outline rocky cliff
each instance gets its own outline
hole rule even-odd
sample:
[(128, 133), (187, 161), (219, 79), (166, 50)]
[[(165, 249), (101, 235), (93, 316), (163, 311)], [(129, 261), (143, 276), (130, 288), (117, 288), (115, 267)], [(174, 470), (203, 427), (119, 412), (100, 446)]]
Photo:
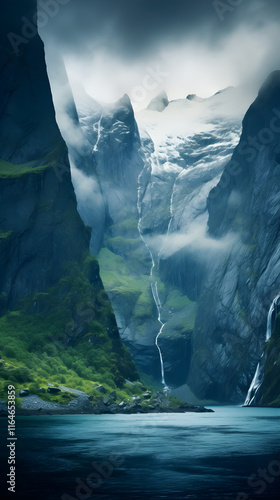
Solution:
[(8, 308), (13, 307), (20, 298), (27, 296), (36, 291), (41, 291), (52, 285), (61, 277), (65, 265), (69, 260), (81, 261), (87, 251), (89, 236), (76, 210), (76, 200), (71, 180), (67, 149), (55, 121), (55, 114), (45, 65), (43, 44), (38, 34), (19, 46), (19, 53), (14, 51), (6, 34), (11, 33), (21, 34), (24, 13), (30, 19), (34, 18), (36, 10), (36, 2), (28, 1), (7, 5), (1, 18), (2, 33), (0, 51), (0, 107), (0, 185), (1, 193), (0, 204), (1, 254), (0, 293)]
[[(211, 192), (208, 199), (209, 221), (209, 233), (219, 241), (225, 238), (232, 238), (232, 244), (229, 251), (225, 251), (221, 257), (212, 259), (199, 301), (198, 314), (193, 339), (194, 352), (189, 379), (190, 386), (201, 397), (211, 397), (223, 401), (242, 402), (252, 379), (265, 342), (267, 317), (270, 305), (279, 292), (280, 282), (279, 238), (280, 222), (280, 165), (279, 161), (280, 141), (280, 72), (275, 72), (270, 76), (261, 89), (257, 98), (247, 112), (243, 121), (243, 129), (240, 141), (218, 184)], [(276, 349), (270, 346), (267, 366), (275, 360)], [(272, 399), (276, 399), (280, 395), (275, 393)]]
[[(218, 180), (227, 159), (237, 141), (240, 128), (236, 114), (229, 119), (229, 111), (224, 109), (224, 102), (236, 99), (234, 91), (206, 100), (181, 100), (171, 103), (165, 102), (166, 106), (159, 110), (150, 108), (136, 117), (140, 128), (139, 134), (132, 107), (127, 96), (111, 106), (103, 106), (79, 91), (76, 96), (80, 127), (92, 147), (92, 167), (82, 174), (81, 166), (75, 180), (75, 187), (79, 202), (79, 208), (83, 218), (94, 227), (95, 211), (88, 209), (96, 198), (95, 191), (96, 179), (100, 184), (107, 215), (103, 243), (98, 255), (103, 280), (113, 305), (122, 338), (127, 344), (142, 371), (160, 379), (160, 359), (156, 341), (161, 325), (158, 319), (160, 313), (164, 327), (157, 341), (162, 351), (166, 382), (174, 387), (186, 382), (191, 358), (191, 337), (196, 315), (201, 267), (192, 249), (184, 249), (184, 243), (179, 242), (185, 232), (192, 232), (194, 225), (206, 224), (206, 202), (208, 193)], [(151, 286), (157, 283), (158, 301), (153, 295)], [(85, 181), (90, 188), (86, 191), (81, 188)], [(171, 126), (176, 122), (175, 132)]]
[[(161, 350), (166, 381), (172, 388), (187, 382), (197, 397), (225, 402), (244, 402), (264, 345), (267, 316), (271, 303), (279, 291), (278, 260), (278, 222), (279, 90), (279, 74), (275, 72), (262, 88), (257, 99), (247, 112), (241, 129), (241, 122), (251, 100), (242, 89), (228, 88), (205, 100), (189, 94), (185, 99), (170, 102), (164, 92), (152, 101), (148, 109), (135, 115), (127, 95), (112, 105), (102, 105), (80, 91), (68, 100), (67, 116), (71, 115), (72, 125), (65, 127), (65, 135), (73, 126), (81, 141), (77, 147), (72, 136), (67, 137), (71, 155), (72, 171), (80, 212), (85, 222), (92, 226), (91, 252), (98, 255), (103, 279), (114, 309), (122, 338), (128, 345), (141, 370), (159, 380), (161, 376), (160, 358), (156, 342)], [(273, 337), (268, 352), (266, 372), (278, 353)], [(65, 88), (70, 96), (69, 83), (65, 75)]]
[[(46, 69), (43, 44), (36, 30), (36, 2), (32, 0), (21, 0), (4, 5), (1, 18), (0, 69), (0, 281), (1, 379), (19, 384), (30, 383), (37, 385), (48, 380), (54, 383), (72, 381), (72, 387), (80, 384), (107, 381), (107, 390), (122, 386), (126, 378), (138, 378), (134, 364), (120, 340), (115, 318), (101, 280), (97, 261), (89, 256), (90, 229), (85, 227), (78, 213), (76, 198), (72, 184), (67, 148), (58, 128)], [(23, 39), (23, 24), (33, 25), (32, 36)], [(16, 48), (11, 45), (11, 32), (22, 42)]]
[[(102, 278), (115, 312), (121, 337), (128, 347), (141, 370), (155, 376), (160, 372), (159, 360), (155, 340), (158, 330), (157, 312), (151, 292), (149, 279), (151, 264), (149, 253), (139, 233), (138, 181), (144, 167), (144, 162), (138, 128), (130, 100), (126, 95), (114, 104), (102, 106), (80, 90), (75, 94), (80, 126), (84, 136), (91, 146), (92, 165), (86, 171), (77, 164), (70, 148), (75, 188), (79, 202), (79, 209), (83, 219), (95, 228), (98, 213), (92, 206), (99, 200), (98, 205), (104, 207), (103, 241), (98, 248), (91, 245), (92, 251), (97, 253), (100, 264)], [(85, 192), (82, 188), (84, 180), (90, 188)], [(97, 194), (99, 185), (103, 199)]]

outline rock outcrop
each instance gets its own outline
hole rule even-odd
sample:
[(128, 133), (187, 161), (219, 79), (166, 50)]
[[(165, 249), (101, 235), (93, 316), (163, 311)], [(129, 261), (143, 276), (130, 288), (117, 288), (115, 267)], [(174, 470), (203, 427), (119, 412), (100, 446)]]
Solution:
[[(77, 210), (77, 202), (72, 183), (67, 148), (57, 125), (45, 61), (43, 44), (38, 34), (36, 24), (37, 2), (33, 0), (17, 0), (5, 4), (1, 12), (0, 69), (0, 305), (1, 355), (4, 351), (6, 360), (13, 359), (13, 365), (2, 360), (0, 369), (1, 387), (2, 393), (5, 381), (28, 385), (35, 380), (42, 384), (48, 373), (53, 378), (57, 372), (53, 365), (57, 363), (68, 377), (75, 372), (76, 379), (73, 384), (83, 383), (85, 379), (97, 379), (101, 382), (106, 370), (106, 382), (112, 390), (123, 385), (125, 378), (137, 379), (138, 375), (131, 357), (121, 342), (114, 314), (100, 278), (98, 262), (89, 255), (90, 228), (86, 228)], [(22, 36), (27, 32), (22, 28), (27, 24), (33, 27), (27, 38)], [(16, 46), (11, 43), (11, 32), (20, 43)], [(79, 117), (73, 115), (73, 120), (77, 122)], [(49, 372), (41, 369), (44, 365)]]
[(18, 300), (35, 292), (44, 290), (54, 284), (62, 275), (65, 265), (72, 260), (81, 262), (87, 251), (90, 236), (77, 211), (77, 204), (71, 180), (67, 149), (56, 123), (54, 109), (45, 65), (43, 43), (37, 34), (20, 45), (18, 55), (14, 51), (7, 36), (10, 32), (21, 34), (22, 23), (21, 19), (24, 15), (33, 20), (36, 13), (36, 1), (25, 1), (7, 4), (3, 9), (1, 20), (5, 27), (1, 37), (0, 54), (0, 193), (0, 295), (8, 308), (14, 307)]
[(189, 379), (190, 386), (199, 397), (216, 399), (223, 401), (241, 402), (245, 397), (263, 349), (265, 339), (267, 316), (271, 303), (280, 290), (280, 252), (279, 248), (280, 226), (280, 93), (280, 72), (275, 72), (268, 79), (261, 89), (257, 98), (247, 112), (243, 122), (243, 129), (240, 141), (217, 186), (212, 190), (208, 199), (209, 221), (209, 233), (219, 241), (225, 238), (234, 238), (229, 251), (225, 251), (218, 259), (213, 258), (199, 300), (198, 314), (193, 339), (194, 352)]

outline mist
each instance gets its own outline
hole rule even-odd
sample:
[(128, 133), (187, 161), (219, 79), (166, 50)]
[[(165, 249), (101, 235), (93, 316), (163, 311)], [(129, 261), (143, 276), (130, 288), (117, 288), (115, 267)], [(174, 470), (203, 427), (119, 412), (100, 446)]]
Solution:
[(61, 6), (59, 11), (40, 31), (46, 47), (48, 66), (55, 64), (54, 53), (64, 59), (70, 82), (78, 81), (92, 97), (103, 102), (111, 102), (120, 98), (124, 93), (128, 93), (134, 104), (143, 108), (147, 106), (151, 99), (163, 89), (167, 92), (169, 99), (183, 98), (191, 92), (206, 97), (230, 85), (238, 86), (243, 85), (252, 86), (252, 96), (270, 72), (277, 69), (279, 62), (278, 51), (280, 36), (277, 19), (280, 9), (279, 3), (271, 0), (265, 1), (245, 1), (235, 8), (230, 8), (221, 15), (214, 2), (200, 0), (196, 2), (181, 0), (145, 0), (132, 2), (127, 0), (83, 1), (72, 0), (67, 4)]
[(237, 237), (233, 232), (220, 239), (212, 238), (207, 232), (207, 224), (205, 223), (205, 217), (203, 217), (204, 220), (198, 221), (191, 223), (187, 230), (181, 230), (167, 234), (151, 236), (145, 236), (145, 240), (149, 247), (153, 249), (159, 256), (163, 260), (167, 259), (178, 252), (184, 249), (187, 252), (195, 254), (196, 258), (202, 259), (209, 258), (209, 254), (216, 255), (219, 253), (228, 252), (230, 248), (232, 248), (237, 240)]

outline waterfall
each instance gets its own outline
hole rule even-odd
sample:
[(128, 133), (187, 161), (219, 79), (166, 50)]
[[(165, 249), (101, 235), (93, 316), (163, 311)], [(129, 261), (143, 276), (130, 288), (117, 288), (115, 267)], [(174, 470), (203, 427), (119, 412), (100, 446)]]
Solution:
[[(266, 354), (264, 350), (259, 362), (253, 379), (249, 389), (247, 395), (244, 406), (250, 406), (255, 400), (257, 394), (263, 382), (264, 378), (264, 371), (266, 360)], [(270, 307), (268, 314), (267, 321), (266, 338), (266, 342), (270, 341), (272, 334), (272, 327), (273, 317), (274, 311), (277, 315), (277, 303), (280, 297), (280, 292), (274, 299)]]
[(100, 141), (101, 135), (101, 123), (103, 116), (103, 110), (100, 116), (100, 118), (98, 122), (98, 134), (96, 143), (94, 147), (93, 148), (93, 152), (97, 152), (98, 150), (98, 145)]
[(165, 325), (161, 319), (161, 311), (162, 307), (158, 292), (157, 282), (155, 280), (153, 273), (155, 266), (155, 261), (152, 250), (147, 244), (143, 235), (141, 231), (141, 224), (142, 220), (141, 213), (141, 203), (140, 201), (141, 185), (140, 183), (143, 172), (141, 172), (138, 178), (138, 199), (137, 204), (139, 216), (138, 227), (139, 234), (142, 240), (150, 255), (152, 264), (150, 273), (151, 289), (153, 298), (157, 309), (158, 315), (158, 321), (161, 325), (158, 333), (155, 340), (155, 344), (158, 350), (159, 354), (161, 369), (161, 381), (164, 387), (163, 391), (167, 392), (169, 389), (165, 381), (165, 375), (163, 357), (161, 349), (158, 343), (159, 338), (162, 332)]
[(163, 383), (165, 389), (167, 389), (166, 383), (165, 380), (165, 376), (163, 360), (162, 353), (160, 348), (158, 344), (158, 340), (162, 332), (165, 325), (161, 320), (161, 308), (162, 308), (158, 293), (157, 282), (153, 282), (155, 283), (151, 283), (151, 288), (153, 297), (157, 308), (158, 314), (158, 320), (161, 325), (159, 332), (156, 338), (155, 343), (158, 349), (159, 353), (160, 360), (161, 366), (161, 371), (162, 385)]

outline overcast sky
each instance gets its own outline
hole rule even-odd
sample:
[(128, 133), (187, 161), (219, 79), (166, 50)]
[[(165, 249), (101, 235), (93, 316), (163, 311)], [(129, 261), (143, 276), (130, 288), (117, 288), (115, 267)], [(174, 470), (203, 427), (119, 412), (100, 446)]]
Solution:
[(70, 79), (80, 81), (91, 95), (97, 99), (107, 102), (116, 100), (124, 93), (128, 93), (137, 107), (143, 107), (161, 90), (166, 90), (170, 99), (184, 97), (191, 92), (206, 97), (229, 85), (238, 85), (250, 80), (258, 87), (271, 71), (280, 67), (279, 57), (280, 37), (280, 0), (228, 0), (215, 2), (207, 0), (69, 0), (65, 5), (61, 5), (59, 11), (40, 31), (47, 48), (48, 64), (51, 64), (51, 48), (55, 48), (55, 53), (63, 55)]

